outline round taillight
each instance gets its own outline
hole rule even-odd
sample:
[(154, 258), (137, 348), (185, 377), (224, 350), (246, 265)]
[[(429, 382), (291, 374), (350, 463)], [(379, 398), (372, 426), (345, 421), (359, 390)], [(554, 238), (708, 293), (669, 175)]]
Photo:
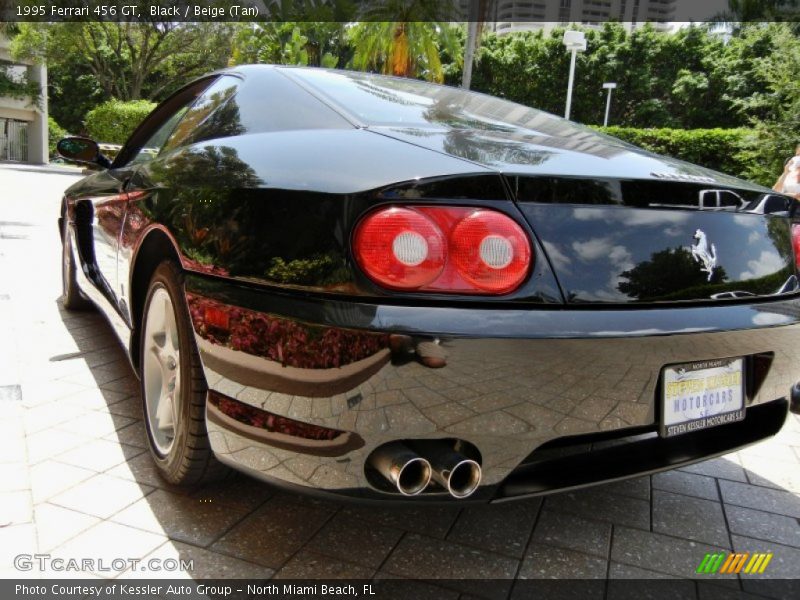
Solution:
[(527, 275), (531, 260), (531, 249), (529, 240), (520, 226), (506, 215), (495, 211), (477, 210), (464, 218), (454, 227), (450, 235), (450, 257), (462, 277), (477, 288), (494, 293), (503, 293), (513, 290), (524, 280)]
[(415, 210), (404, 208), (393, 207), (375, 212), (365, 218), (357, 227), (354, 237), (354, 255), (359, 265), (371, 279), (389, 288), (409, 290), (423, 287), (436, 279), (444, 267), (447, 253), (445, 238), (438, 226), (426, 216)]
[(800, 224), (793, 224), (791, 228), (792, 239), (794, 252), (795, 256), (795, 260), (796, 268), (800, 271)]

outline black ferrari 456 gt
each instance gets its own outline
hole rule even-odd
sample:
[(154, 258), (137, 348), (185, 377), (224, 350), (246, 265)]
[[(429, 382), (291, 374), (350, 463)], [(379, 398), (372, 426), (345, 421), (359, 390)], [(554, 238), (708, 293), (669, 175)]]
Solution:
[(58, 146), (66, 159), (93, 164), (98, 170), (67, 190), (62, 207), (64, 305), (71, 309), (96, 304), (121, 339), (141, 380), (143, 412), (151, 454), (165, 480), (188, 485), (224, 474), (230, 467), (283, 486), (370, 501), (499, 501), (563, 490), (668, 469), (720, 455), (777, 433), (800, 396), (792, 391), (800, 376), (800, 231), (793, 199), (724, 174), (647, 152), (556, 116), (490, 96), (418, 81), (334, 70), (258, 65), (233, 68), (192, 81), (153, 110), (111, 162), (89, 138), (64, 138)]

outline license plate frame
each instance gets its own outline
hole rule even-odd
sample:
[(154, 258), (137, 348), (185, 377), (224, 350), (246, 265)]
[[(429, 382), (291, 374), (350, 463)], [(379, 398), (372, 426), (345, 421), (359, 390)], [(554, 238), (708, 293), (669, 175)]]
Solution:
[(665, 438), (674, 437), (742, 420), (745, 418), (745, 384), (746, 374), (744, 357), (731, 357), (733, 358), (714, 359), (667, 365), (662, 368), (661, 381), (659, 435)]

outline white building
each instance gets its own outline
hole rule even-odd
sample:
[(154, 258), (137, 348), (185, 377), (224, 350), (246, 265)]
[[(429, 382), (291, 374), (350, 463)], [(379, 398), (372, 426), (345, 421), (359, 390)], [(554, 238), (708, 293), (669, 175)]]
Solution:
[(8, 39), (0, 35), (0, 64), (11, 67), (8, 72), (13, 77), (16, 73), (21, 79), (27, 73), (28, 80), (39, 83), (41, 94), (41, 99), (38, 107), (32, 99), (22, 99), (0, 96), (0, 161), (8, 160), (38, 164), (48, 163), (47, 72), (45, 66), (13, 60), (10, 56)]
[[(547, 32), (556, 27), (571, 24), (577, 24), (591, 28), (600, 28), (605, 21), (618, 21), (630, 32), (648, 22), (659, 31), (672, 31), (675, 27), (675, 11), (677, 0), (491, 0), (489, 9), (490, 13), (487, 19), (487, 28), (500, 34), (521, 31), (532, 31), (543, 30)], [(470, 0), (458, 0), (463, 14), (468, 14)]]

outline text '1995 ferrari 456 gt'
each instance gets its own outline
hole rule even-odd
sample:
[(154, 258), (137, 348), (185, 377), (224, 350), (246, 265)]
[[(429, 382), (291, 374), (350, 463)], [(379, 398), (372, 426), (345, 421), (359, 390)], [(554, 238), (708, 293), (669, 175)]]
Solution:
[(800, 228), (793, 200), (742, 180), (643, 150), (552, 115), (490, 96), (418, 81), (334, 70), (255, 65), (217, 72), (186, 85), (152, 111), (111, 162), (89, 138), (65, 138), (57, 146), (64, 157), (99, 169), (67, 190), (62, 206), (64, 304), (68, 309), (96, 305), (122, 340), (139, 379), (150, 453), (164, 478), (174, 484), (193, 484), (235, 469), (282, 486), (364, 500), (419, 502), (499, 501), (569, 489), (667, 469), (719, 455), (776, 434), (800, 396), (793, 388), (800, 377)]

